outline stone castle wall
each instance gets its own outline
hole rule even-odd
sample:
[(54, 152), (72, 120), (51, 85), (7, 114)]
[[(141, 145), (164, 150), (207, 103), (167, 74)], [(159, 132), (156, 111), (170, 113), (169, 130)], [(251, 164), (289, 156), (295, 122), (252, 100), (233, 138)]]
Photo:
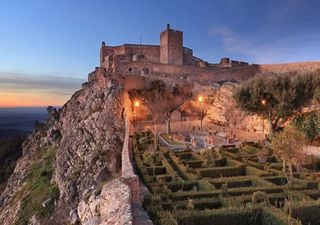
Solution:
[(259, 65), (259, 71), (263, 73), (279, 73), (298, 72), (309, 72), (314, 71), (318, 69), (320, 69), (320, 62), (318, 61), (314, 62), (299, 62), (295, 63), (277, 64), (263, 64)]

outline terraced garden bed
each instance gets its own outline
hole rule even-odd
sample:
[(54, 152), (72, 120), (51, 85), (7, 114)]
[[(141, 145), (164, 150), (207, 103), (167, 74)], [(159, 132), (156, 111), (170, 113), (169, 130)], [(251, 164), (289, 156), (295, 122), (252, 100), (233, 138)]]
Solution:
[[(281, 225), (290, 224), (297, 225), (320, 224), (320, 204), (318, 200), (320, 194), (317, 177), (308, 170), (301, 173), (296, 172), (292, 185), (289, 189), (288, 183), (280, 167), (281, 161), (271, 155), (267, 155), (268, 166), (262, 166), (258, 161), (258, 156), (250, 148), (250, 154), (240, 155), (241, 151), (234, 146), (222, 147), (219, 152), (209, 152), (211, 158), (209, 162), (205, 155), (187, 150), (179, 152), (172, 152), (164, 146), (160, 147), (158, 162), (151, 165), (146, 163), (143, 156), (148, 147), (139, 145), (139, 136), (133, 139), (136, 140), (134, 154), (136, 166), (142, 179), (152, 193), (144, 198), (144, 207), (152, 219), (155, 225), (169, 225), (218, 224), (237, 225), (241, 224), (260, 225)], [(288, 215), (289, 209), (293, 214)]]

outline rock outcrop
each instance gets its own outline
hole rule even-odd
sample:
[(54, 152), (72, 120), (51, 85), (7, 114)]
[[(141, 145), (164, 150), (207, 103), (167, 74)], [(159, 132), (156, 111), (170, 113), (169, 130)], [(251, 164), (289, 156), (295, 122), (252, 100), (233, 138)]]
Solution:
[[(123, 93), (122, 86), (117, 82), (111, 82), (111, 78), (98, 74), (91, 74), (91, 81), (85, 84), (82, 89), (75, 93), (67, 103), (61, 109), (57, 110), (52, 107), (48, 107), (48, 118), (46, 123), (38, 124), (35, 131), (25, 142), (23, 146), (23, 156), (18, 162), (14, 172), (8, 181), (7, 187), (0, 197), (0, 224), (19, 224), (21, 220), (31, 224), (78, 224), (85, 216), (86, 208), (85, 199), (93, 194), (97, 195), (97, 189), (101, 190), (99, 203), (102, 208), (108, 206), (104, 202), (116, 197), (110, 192), (122, 194), (122, 198), (126, 199), (126, 187), (121, 181), (110, 181), (117, 178), (121, 172), (121, 153), (124, 135), (123, 104)], [(54, 209), (50, 211), (50, 215), (44, 215), (35, 209), (30, 211), (26, 205), (27, 196), (33, 191), (30, 187), (32, 183), (29, 177), (33, 175), (33, 166), (41, 162), (53, 164), (47, 166), (52, 169), (47, 177), (48, 172), (43, 172), (42, 176), (50, 178), (50, 185), (58, 186), (59, 196), (54, 202), (49, 196), (39, 207), (40, 212), (48, 212), (46, 204), (51, 202)], [(47, 148), (54, 153), (53, 161), (46, 161)], [(107, 209), (101, 209), (105, 217), (110, 213)], [(118, 186), (124, 192), (113, 190)], [(81, 202), (80, 211), (77, 210), (79, 202)]]

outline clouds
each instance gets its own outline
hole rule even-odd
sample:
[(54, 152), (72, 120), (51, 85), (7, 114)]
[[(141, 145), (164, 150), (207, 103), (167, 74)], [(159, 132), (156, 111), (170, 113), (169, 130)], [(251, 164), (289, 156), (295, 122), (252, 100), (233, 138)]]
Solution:
[(299, 61), (312, 61), (320, 59), (320, 45), (314, 40), (319, 40), (320, 36), (320, 32), (316, 31), (307, 33), (301, 33), (284, 35), (276, 37), (270, 36), (267, 32), (263, 32), (258, 35), (252, 34), (250, 35), (236, 32), (227, 26), (221, 26), (210, 29), (208, 33), (210, 37), (218, 38), (221, 42), (225, 51), (232, 54), (245, 56), (250, 62), (259, 63), (273, 63)]
[(225, 49), (229, 51), (240, 52), (244, 52), (248, 53), (248, 43), (241, 37), (229, 28), (230, 27), (225, 26), (221, 26), (219, 27), (214, 28), (210, 30), (209, 31), (209, 36), (218, 36), (218, 38), (220, 38), (223, 44)]
[(14, 73), (0, 72), (0, 107), (9, 106), (35, 106), (58, 105), (62, 105), (75, 91), (81, 87), (81, 84), (86, 81), (80, 78), (59, 76), (23, 74), (21, 73)]
[(47, 75), (37, 76), (29, 74), (12, 73), (0, 72), (0, 88), (3, 89), (9, 88), (18, 89), (44, 90), (51, 91), (61, 91), (65, 92), (70, 93), (75, 89), (79, 88), (80, 86), (85, 80), (83, 79), (73, 77), (53, 76)]

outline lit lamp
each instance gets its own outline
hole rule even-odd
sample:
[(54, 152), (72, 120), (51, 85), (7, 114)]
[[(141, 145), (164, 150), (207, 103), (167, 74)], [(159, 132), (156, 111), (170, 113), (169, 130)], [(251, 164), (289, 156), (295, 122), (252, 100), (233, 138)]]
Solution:
[[(262, 128), (263, 136), (265, 134), (264, 129), (264, 117), (262, 120)], [(267, 102), (264, 98), (263, 100), (262, 98), (261, 103), (264, 107), (265, 106)]]
[(136, 109), (140, 106), (140, 101), (136, 100), (133, 102), (133, 120), (135, 120), (137, 111)]
[(199, 102), (203, 102), (203, 96), (198, 96), (198, 100)]
[(139, 107), (140, 106), (140, 102), (137, 100), (135, 100), (134, 103), (134, 107)]

